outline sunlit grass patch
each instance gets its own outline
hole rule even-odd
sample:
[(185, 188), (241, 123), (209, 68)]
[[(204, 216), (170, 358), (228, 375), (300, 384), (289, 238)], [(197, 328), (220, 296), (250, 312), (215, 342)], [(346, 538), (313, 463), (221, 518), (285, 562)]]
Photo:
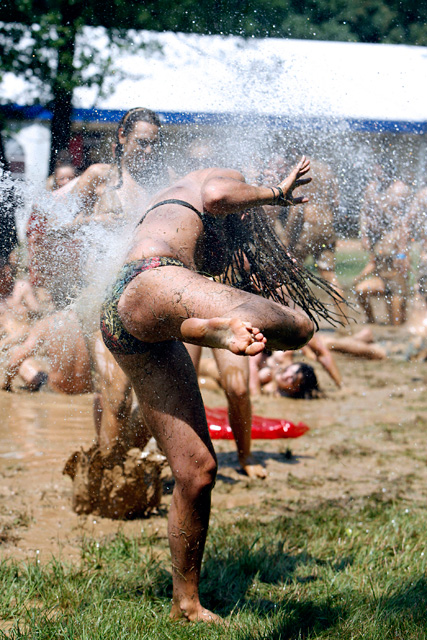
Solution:
[(234, 638), (238, 640), (272, 640), (322, 638), (330, 640), (377, 639), (419, 640), (427, 637), (427, 615), (426, 544), (427, 515), (423, 507), (398, 500), (387, 502), (380, 495), (355, 503), (328, 502), (309, 508), (297, 508), (293, 513), (258, 522), (256, 510), (247, 509), (230, 524), (215, 524), (211, 527), (206, 550), (201, 587), (202, 602), (228, 620), (228, 629), (199, 625), (182, 625), (168, 621), (171, 587), (169, 563), (154, 537), (128, 538), (121, 534), (102, 543), (91, 540), (83, 541), (80, 563), (66, 564), (53, 559), (48, 563), (3, 561), (0, 565), (0, 616), (11, 628), (0, 637), (38, 639), (120, 639)]

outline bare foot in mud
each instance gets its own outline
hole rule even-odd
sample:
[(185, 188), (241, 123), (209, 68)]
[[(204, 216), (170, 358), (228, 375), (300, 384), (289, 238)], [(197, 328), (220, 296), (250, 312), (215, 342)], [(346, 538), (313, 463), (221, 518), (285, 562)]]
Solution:
[(191, 318), (184, 321), (181, 326), (181, 332), (184, 340), (194, 344), (198, 344), (214, 348), (227, 349), (237, 355), (247, 355), (252, 356), (264, 350), (266, 339), (258, 328), (253, 327), (250, 323), (244, 322), (237, 318), (217, 318), (205, 319)]
[(193, 603), (192, 606), (187, 608), (183, 603), (173, 603), (170, 615), (170, 620), (189, 622), (202, 622), (210, 624), (219, 624), (224, 625), (225, 623), (222, 618), (200, 605), (194, 607)]
[(267, 472), (264, 466), (256, 462), (252, 456), (248, 456), (245, 460), (239, 460), (242, 471), (251, 479), (265, 479), (267, 476)]

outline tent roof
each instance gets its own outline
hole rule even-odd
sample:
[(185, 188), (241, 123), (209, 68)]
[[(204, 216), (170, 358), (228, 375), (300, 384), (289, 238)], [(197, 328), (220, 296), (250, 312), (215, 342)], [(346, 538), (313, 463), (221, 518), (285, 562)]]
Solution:
[[(116, 120), (121, 112), (135, 106), (144, 106), (163, 113), (166, 121), (194, 121), (215, 122), (219, 119), (262, 116), (277, 121), (291, 120), (294, 124), (306, 118), (316, 122), (343, 118), (359, 124), (358, 128), (379, 128), (427, 132), (427, 98), (425, 86), (427, 75), (427, 47), (350, 43), (284, 39), (245, 39), (237, 37), (189, 35), (177, 33), (129, 32), (133, 44), (128, 49), (112, 48), (113, 67), (106, 80), (107, 92), (101, 97), (95, 88), (81, 87), (74, 92), (75, 117), (85, 119)], [(27, 103), (29, 85), (11, 74), (6, 74), (0, 88), (4, 100), (22, 105)], [(85, 28), (78, 45), (78, 49), (85, 49), (89, 41), (95, 45), (101, 59), (108, 55), (106, 35), (103, 29)]]

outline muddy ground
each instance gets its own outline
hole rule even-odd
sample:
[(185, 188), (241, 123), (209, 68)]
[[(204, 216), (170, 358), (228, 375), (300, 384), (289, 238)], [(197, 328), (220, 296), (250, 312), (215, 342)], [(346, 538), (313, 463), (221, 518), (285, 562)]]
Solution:
[[(254, 398), (254, 411), (262, 415), (304, 422), (311, 428), (307, 434), (296, 440), (254, 441), (253, 448), (257, 458), (265, 464), (268, 474), (267, 480), (251, 481), (239, 472), (233, 442), (215, 441), (219, 462), (219, 474), (213, 497), (213, 516), (217, 522), (243, 516), (248, 506), (256, 506), (260, 518), (269, 518), (286, 511), (297, 509), (299, 504), (315, 504), (327, 499), (345, 499), (378, 493), (424, 502), (427, 495), (427, 362), (406, 362), (399, 356), (378, 363), (336, 355), (345, 383), (339, 391), (317, 365), (316, 371), (327, 397), (310, 401), (265, 397)], [(52, 554), (65, 560), (78, 559), (82, 537), (111, 535), (120, 530), (126, 534), (153, 533), (165, 538), (167, 511), (171, 499), (170, 490), (163, 495), (160, 511), (149, 518), (122, 522), (91, 516), (78, 516), (71, 511), (71, 481), (61, 473), (68, 454), (80, 446), (89, 447), (93, 440), (91, 396), (68, 397), (43, 391), (33, 394), (23, 392), (11, 393), (0, 391), (0, 549), (1, 557), (50, 560)], [(388, 338), (388, 343), (405, 343), (409, 336), (408, 329), (374, 326), (375, 338)], [(203, 390), (206, 406), (225, 406), (224, 396), (221, 391)]]

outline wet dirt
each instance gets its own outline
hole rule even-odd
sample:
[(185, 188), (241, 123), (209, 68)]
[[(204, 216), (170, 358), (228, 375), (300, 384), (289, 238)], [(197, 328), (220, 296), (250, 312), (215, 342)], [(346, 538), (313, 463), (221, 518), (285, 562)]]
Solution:
[[(218, 480), (214, 490), (212, 515), (217, 522), (234, 519), (251, 507), (256, 507), (258, 517), (268, 519), (304, 504), (320, 502), (327, 499), (346, 499), (375, 494), (423, 503), (427, 496), (427, 362), (408, 362), (394, 358), (382, 361), (366, 361), (337, 354), (336, 358), (343, 376), (344, 386), (339, 391), (317, 365), (316, 372), (327, 397), (310, 401), (262, 396), (253, 399), (254, 413), (308, 423), (311, 431), (297, 440), (253, 441), (253, 452), (265, 465), (268, 473), (267, 480), (250, 480), (239, 472), (234, 442), (215, 441), (219, 462)], [(166, 481), (159, 509), (146, 518), (120, 521), (93, 515), (78, 515), (72, 511), (72, 482), (61, 471), (72, 452), (81, 447), (88, 449), (93, 443), (92, 399), (90, 395), (69, 397), (43, 390), (33, 394), (0, 392), (0, 553), (2, 557), (49, 560), (53, 555), (68, 561), (79, 558), (82, 539), (88, 536), (100, 538), (122, 531), (128, 535), (155, 534), (165, 548), (168, 507), (171, 499), (170, 482)], [(409, 336), (407, 329), (374, 326), (374, 334), (377, 339), (386, 339), (388, 344), (405, 343)], [(212, 407), (225, 405), (223, 392), (203, 388), (205, 404)]]

